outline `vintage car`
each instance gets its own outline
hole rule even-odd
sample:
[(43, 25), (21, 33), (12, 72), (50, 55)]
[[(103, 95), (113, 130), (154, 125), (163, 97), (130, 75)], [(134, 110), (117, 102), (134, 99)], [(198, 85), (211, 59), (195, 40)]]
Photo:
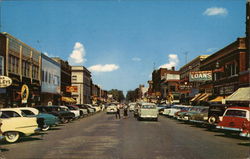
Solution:
[(130, 113), (131, 112), (135, 110), (135, 107), (136, 103), (130, 103), (128, 104), (129, 108)]
[(20, 107), (17, 109), (20, 109), (23, 115), (24, 114), (26, 115), (24, 116), (31, 117), (43, 118), (44, 120), (44, 124), (41, 128), (41, 130), (46, 131), (50, 129), (50, 127), (54, 126), (59, 124), (59, 120), (58, 117), (55, 116), (51, 114), (45, 113), (40, 113), (39, 110), (36, 109), (31, 107)]
[(207, 107), (205, 107), (200, 109), (196, 112), (198, 113), (193, 113), (190, 117), (190, 122), (204, 124), (206, 124), (208, 119), (208, 112), (209, 108)]
[(139, 120), (146, 119), (155, 119), (153, 120), (158, 121), (158, 114), (159, 116), (158, 109), (157, 110), (156, 105), (153, 103), (141, 103), (139, 108), (138, 111), (138, 115), (137, 119)]
[(71, 112), (63, 110), (63, 109), (58, 106), (35, 106), (34, 108), (38, 109), (40, 113), (46, 113), (51, 114), (59, 118), (60, 122), (62, 123), (66, 123), (74, 119), (75, 118), (75, 114)]
[(80, 110), (80, 116), (82, 117), (87, 116), (90, 112), (87, 106), (86, 106), (82, 104), (77, 104), (73, 105), (70, 106), (73, 106), (78, 107)]
[(208, 123), (211, 125), (217, 125), (219, 121), (219, 118), (221, 115), (222, 117), (226, 109), (230, 107), (230, 105), (222, 104), (213, 104), (209, 106), (208, 115)]
[(21, 136), (29, 136), (38, 132), (39, 132), (39, 130), (37, 120), (39, 118), (33, 117), (29, 117), (23, 116), (21, 111), (19, 109), (13, 108), (2, 108), (4, 109), (0, 109), (0, 112), (1, 116), (0, 117), (2, 125), (1, 128), (2, 133), (6, 141), (10, 143), (16, 142)]
[[(2, 133), (1, 129), (2, 123), (0, 119), (0, 140), (4, 139), (3, 133)], [(0, 111), (0, 117), (2, 113)]]
[(163, 114), (164, 110), (164, 109), (169, 108), (171, 107), (165, 104), (160, 104), (158, 105), (157, 106), (157, 107), (159, 114)]
[(92, 114), (96, 112), (96, 109), (89, 104), (84, 104), (84, 106), (88, 109), (90, 114)]
[(181, 119), (184, 115), (185, 113), (189, 111), (192, 107), (185, 107), (181, 109), (181, 110), (176, 112), (174, 116), (175, 119), (180, 120), (181, 120)]
[(175, 105), (168, 109), (168, 111), (169, 111), (167, 115), (170, 117), (174, 117), (176, 112), (177, 112), (183, 109), (183, 108), (190, 107), (190, 106), (179, 105)]
[(220, 121), (216, 127), (217, 129), (221, 129), (222, 130), (226, 133), (238, 133), (240, 136), (245, 137), (250, 137), (250, 108), (248, 107), (231, 107), (227, 109), (226, 110), (222, 117), (220, 117)]
[(68, 111), (74, 113), (75, 116), (74, 117), (75, 119), (80, 118), (80, 112), (79, 108), (74, 107), (70, 106), (60, 106), (59, 107), (63, 109), (61, 110)]
[(189, 122), (190, 121), (192, 116), (198, 113), (200, 113), (200, 111), (205, 107), (203, 106), (194, 106), (190, 108), (187, 112), (183, 113), (181, 113), (180, 118), (180, 120), (187, 121)]
[(108, 114), (115, 113), (117, 112), (117, 106), (115, 105), (109, 105), (106, 110), (107, 115)]
[(93, 104), (92, 107), (95, 108), (96, 112), (100, 112), (101, 111), (101, 107), (98, 105), (97, 104)]

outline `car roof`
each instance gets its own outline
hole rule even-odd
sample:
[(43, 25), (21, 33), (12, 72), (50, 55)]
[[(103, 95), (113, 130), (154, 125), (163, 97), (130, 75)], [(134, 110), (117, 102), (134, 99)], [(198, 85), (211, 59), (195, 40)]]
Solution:
[(227, 107), (227, 111), (229, 109), (241, 109), (250, 111), (250, 107), (230, 107), (228, 109)]

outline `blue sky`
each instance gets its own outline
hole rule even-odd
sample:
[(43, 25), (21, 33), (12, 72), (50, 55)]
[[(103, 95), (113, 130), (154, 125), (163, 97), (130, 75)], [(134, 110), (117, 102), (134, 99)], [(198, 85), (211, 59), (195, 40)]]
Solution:
[(38, 50), (46, 53), (50, 56), (58, 56), (65, 60), (69, 60), (73, 65), (83, 65), (91, 70), (94, 83), (99, 84), (104, 89), (108, 90), (114, 88), (125, 91), (136, 88), (140, 84), (146, 84), (154, 67), (158, 68), (163, 65), (168, 66), (175, 65), (177, 69), (185, 64), (185, 51), (189, 62), (197, 56), (205, 54), (211, 54), (236, 40), (236, 37), (245, 37), (245, 0), (101, 0), (75, 0), (51, 1), (47, 0), (33, 1), (15, 1), (7, 0), (2, 2), (2, 27), (1, 31), (9, 33)]

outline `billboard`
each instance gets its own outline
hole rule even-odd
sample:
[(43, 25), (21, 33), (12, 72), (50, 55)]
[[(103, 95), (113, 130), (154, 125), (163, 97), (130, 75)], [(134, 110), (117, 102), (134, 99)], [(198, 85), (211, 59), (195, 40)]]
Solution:
[(199, 82), (208, 81), (212, 81), (212, 71), (193, 71), (195, 72), (190, 72), (189, 77), (189, 81), (192, 82)]

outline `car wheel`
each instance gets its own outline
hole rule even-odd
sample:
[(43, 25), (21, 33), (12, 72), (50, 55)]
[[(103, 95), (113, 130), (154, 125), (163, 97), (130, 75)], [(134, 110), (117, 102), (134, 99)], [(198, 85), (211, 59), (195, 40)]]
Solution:
[(137, 120), (140, 121), (141, 121), (141, 119), (138, 115)]
[(155, 121), (158, 121), (158, 118), (155, 118)]
[(3, 135), (5, 136), (5, 140), (10, 143), (14, 143), (15, 142), (19, 139), (20, 135), (19, 132), (7, 132)]
[(46, 126), (42, 128), (42, 131), (46, 131), (50, 129), (50, 126), (46, 125)]
[(62, 118), (61, 120), (61, 124), (62, 123), (64, 124), (68, 122), (68, 120), (64, 118)]
[(214, 116), (210, 116), (208, 120), (209, 124), (213, 125), (213, 123), (214, 125), (216, 121), (216, 117)]

